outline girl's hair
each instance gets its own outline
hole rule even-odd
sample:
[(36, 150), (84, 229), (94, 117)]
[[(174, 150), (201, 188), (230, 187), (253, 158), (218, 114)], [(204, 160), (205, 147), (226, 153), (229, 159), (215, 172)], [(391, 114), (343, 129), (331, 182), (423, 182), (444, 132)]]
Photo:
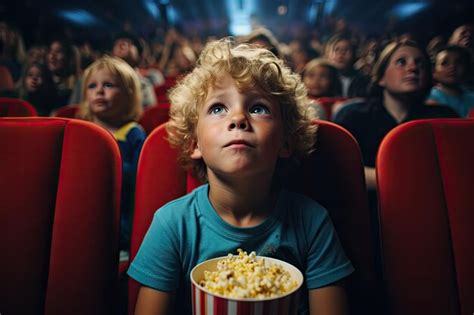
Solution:
[(142, 112), (141, 91), (140, 82), (137, 74), (133, 68), (121, 59), (116, 57), (104, 56), (91, 64), (84, 72), (81, 90), (82, 100), (78, 116), (83, 119), (91, 121), (93, 120), (93, 115), (90, 111), (90, 108), (86, 98), (88, 82), (93, 74), (100, 70), (106, 70), (118, 78), (121, 86), (126, 92), (128, 96), (128, 108), (123, 110), (123, 116), (117, 118), (122, 121), (125, 122), (136, 120), (139, 118)]
[(337, 96), (342, 94), (342, 87), (341, 83), (339, 79), (339, 73), (337, 68), (331, 63), (327, 60), (323, 58), (316, 58), (309, 61), (305, 66), (302, 73), (303, 79), (307, 73), (312, 71), (318, 67), (324, 67), (329, 70), (331, 84), (327, 96)]
[(383, 96), (383, 92), (384, 88), (379, 85), (379, 82), (383, 79), (386, 70), (392, 57), (397, 50), (403, 47), (412, 47), (418, 49), (422, 53), (424, 60), (425, 71), (426, 79), (427, 83), (424, 90), (420, 91), (419, 95), (420, 99), (424, 99), (429, 93), (431, 89), (432, 85), (432, 79), (431, 66), (430, 59), (426, 51), (417, 43), (413, 41), (408, 40), (406, 41), (395, 41), (387, 44), (380, 54), (379, 57), (372, 70), (371, 80), (370, 84), (369, 93), (370, 97), (375, 98), (380, 98)]
[(300, 76), (294, 73), (278, 58), (269, 50), (246, 44), (235, 45), (232, 39), (226, 38), (207, 44), (199, 57), (196, 68), (179, 82), (170, 94), (171, 105), (170, 112), (170, 118), (167, 128), (170, 143), (181, 150), (179, 159), (185, 167), (191, 167), (196, 177), (204, 182), (207, 178), (206, 166), (202, 160), (197, 161), (189, 158), (193, 143), (197, 140), (195, 132), (198, 120), (198, 111), (205, 101), (210, 87), (214, 86), (220, 75), (226, 73), (232, 76), (241, 92), (256, 89), (263, 95), (278, 104), (279, 104), (287, 143), (297, 157), (311, 152), (315, 139), (317, 126), (313, 124), (310, 117), (314, 117), (314, 109), (308, 105), (309, 101), (306, 94), (306, 89), (301, 81)]

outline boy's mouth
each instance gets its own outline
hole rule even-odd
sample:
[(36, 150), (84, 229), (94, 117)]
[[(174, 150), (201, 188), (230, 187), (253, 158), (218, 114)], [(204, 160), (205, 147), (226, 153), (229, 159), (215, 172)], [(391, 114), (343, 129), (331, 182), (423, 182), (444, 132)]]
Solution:
[(244, 140), (240, 139), (235, 139), (237, 140), (233, 140), (226, 144), (224, 147), (237, 146), (242, 146), (255, 147), (252, 145), (248, 142)]

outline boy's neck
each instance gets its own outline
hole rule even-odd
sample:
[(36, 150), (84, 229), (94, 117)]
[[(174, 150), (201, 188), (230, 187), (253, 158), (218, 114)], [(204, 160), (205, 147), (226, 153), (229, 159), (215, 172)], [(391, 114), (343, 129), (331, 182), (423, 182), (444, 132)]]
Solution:
[(457, 84), (455, 85), (449, 85), (438, 83), (437, 82), (436, 86), (438, 89), (445, 93), (449, 95), (457, 96), (461, 95), (463, 91), (462, 90), (461, 86)]
[(219, 216), (225, 221), (233, 226), (244, 227), (248, 227), (255, 226), (263, 222), (271, 213), (276, 201), (276, 195), (272, 188), (272, 178), (265, 178), (265, 176), (257, 176), (253, 178), (224, 180), (213, 174), (209, 174), (209, 200)]

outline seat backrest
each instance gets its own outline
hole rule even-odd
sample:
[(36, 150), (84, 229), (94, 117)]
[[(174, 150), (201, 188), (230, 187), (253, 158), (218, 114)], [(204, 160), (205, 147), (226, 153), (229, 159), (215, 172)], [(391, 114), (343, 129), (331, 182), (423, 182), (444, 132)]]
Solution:
[(474, 120), (466, 119), (435, 119), (410, 122), (399, 126), (391, 131), (382, 142), (377, 157), (377, 176), (379, 191), (379, 208), (384, 277), (390, 311), (393, 315), (402, 314), (471, 314), (474, 310), (474, 218), (474, 203), (472, 197), (474, 182)]
[(37, 110), (28, 102), (24, 100), (16, 98), (0, 97), (0, 117), (21, 117), (34, 116), (38, 116)]
[(0, 118), (0, 125), (0, 227), (0, 254), (0, 302), (2, 314), (113, 314), (117, 275), (118, 253), (118, 235), (121, 175), (120, 153), (116, 141), (107, 131), (93, 124), (84, 121), (55, 118)]
[[(368, 310), (374, 305), (375, 283), (374, 261), (370, 235), (369, 216), (361, 156), (357, 143), (347, 131), (333, 123), (320, 121), (316, 150), (288, 180), (287, 185), (289, 189), (302, 192), (317, 200), (328, 209), (346, 252), (356, 268), (356, 272), (349, 282), (350, 300), (353, 314), (371, 314)], [(156, 210), (168, 202), (185, 194), (198, 185), (198, 182), (188, 175), (176, 162), (176, 151), (170, 147), (167, 141), (165, 125), (161, 125), (151, 133), (143, 146), (137, 172), (136, 203), (132, 235), (130, 258), (133, 261)], [(133, 314), (139, 287), (139, 283), (129, 279), (129, 314)]]
[(326, 115), (327, 119), (328, 120), (332, 120), (332, 115), (333, 107), (336, 103), (345, 101), (348, 98), (344, 97), (322, 97), (318, 98), (312, 97), (310, 98), (312, 99), (318, 103), (323, 109)]
[(155, 128), (169, 120), (169, 107), (158, 106), (154, 106), (146, 109), (143, 113), (139, 121), (139, 123), (144, 129), (147, 134), (150, 134)]
[(70, 104), (61, 107), (55, 110), (54, 111), (52, 115), (52, 116), (57, 117), (71, 118), (75, 118), (80, 106), (79, 104)]
[(474, 107), (469, 111), (467, 119), (468, 118), (474, 118)]

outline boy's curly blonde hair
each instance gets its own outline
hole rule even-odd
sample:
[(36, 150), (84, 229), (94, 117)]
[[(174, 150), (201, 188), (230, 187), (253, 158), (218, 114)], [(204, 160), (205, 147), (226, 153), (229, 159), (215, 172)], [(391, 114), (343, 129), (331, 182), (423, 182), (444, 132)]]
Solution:
[(204, 161), (191, 159), (190, 154), (196, 139), (195, 131), (197, 126), (199, 109), (204, 103), (208, 92), (222, 74), (227, 73), (231, 75), (241, 91), (256, 89), (261, 92), (264, 96), (280, 105), (286, 141), (294, 156), (301, 157), (311, 152), (315, 141), (317, 126), (312, 121), (315, 117), (314, 109), (309, 104), (306, 90), (299, 75), (293, 72), (285, 65), (283, 61), (267, 50), (246, 44), (235, 45), (231, 37), (208, 43), (201, 54), (193, 71), (182, 79), (170, 93), (171, 106), (170, 111), (170, 119), (167, 125), (168, 139), (172, 146), (180, 149), (179, 161), (186, 167), (190, 167), (196, 177), (203, 182), (207, 180), (207, 171)]
[(77, 117), (85, 120), (92, 121), (93, 117), (88, 102), (86, 98), (87, 86), (92, 75), (96, 72), (104, 69), (117, 76), (122, 87), (127, 91), (128, 98), (128, 107), (123, 110), (122, 116), (117, 118), (124, 122), (133, 121), (138, 120), (142, 113), (142, 104), (140, 80), (135, 70), (127, 63), (120, 58), (108, 56), (104, 56), (94, 62), (84, 71), (81, 89), (82, 100)]

